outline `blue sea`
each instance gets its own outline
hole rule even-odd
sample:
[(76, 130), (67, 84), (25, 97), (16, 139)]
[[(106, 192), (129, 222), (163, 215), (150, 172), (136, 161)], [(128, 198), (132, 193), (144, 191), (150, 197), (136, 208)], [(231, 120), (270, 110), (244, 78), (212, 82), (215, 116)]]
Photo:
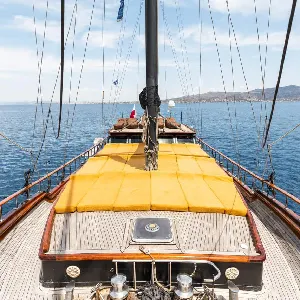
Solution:
[[(26, 149), (32, 149), (35, 158), (40, 148), (42, 149), (37, 166), (36, 178), (56, 168), (66, 161), (79, 154), (91, 146), (96, 137), (105, 137), (110, 127), (117, 118), (130, 116), (133, 104), (78, 104), (74, 110), (74, 105), (63, 105), (62, 128), (59, 138), (57, 140), (58, 110), (58, 104), (53, 104), (48, 118), (47, 119), (49, 104), (37, 107), (37, 113), (35, 118), (36, 105), (0, 105), (0, 131)], [(266, 114), (269, 114), (271, 103), (255, 103), (251, 104), (247, 102), (231, 103), (219, 102), (212, 103), (175, 104), (177, 105), (170, 113), (166, 104), (161, 105), (161, 114), (165, 116), (173, 115), (177, 120), (192, 126), (205, 141), (228, 156), (238, 161), (244, 166), (255, 173), (266, 178), (272, 170), (266, 151), (261, 149), (261, 143)], [(275, 173), (275, 184), (300, 198), (300, 174), (299, 170), (300, 154), (300, 127), (272, 147), (272, 162)], [(29, 154), (0, 137), (0, 199), (4, 198), (18, 190), (24, 186), (24, 172), (32, 167), (32, 160)], [(300, 102), (279, 102), (276, 107), (270, 132), (269, 143), (273, 142), (300, 122)], [(292, 209), (300, 213), (300, 207), (290, 203)], [(142, 109), (136, 104), (138, 116), (142, 116)], [(44, 145), (42, 141), (47, 123), (47, 128)]]

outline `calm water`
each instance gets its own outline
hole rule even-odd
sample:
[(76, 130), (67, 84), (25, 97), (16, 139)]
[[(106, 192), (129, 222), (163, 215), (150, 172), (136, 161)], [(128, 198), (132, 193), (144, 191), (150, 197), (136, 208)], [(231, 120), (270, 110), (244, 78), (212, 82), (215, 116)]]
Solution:
[[(198, 136), (202, 137), (210, 144), (234, 159), (240, 160), (241, 164), (260, 175), (265, 173), (264, 178), (271, 172), (270, 164), (265, 165), (266, 155), (258, 146), (258, 132), (263, 130), (265, 113), (270, 110), (270, 104), (255, 103), (252, 110), (250, 103), (225, 104), (227, 103), (204, 103), (200, 104), (178, 104), (172, 113), (179, 121), (182, 112), (183, 122), (192, 126), (198, 131)], [(102, 109), (101, 105), (77, 105), (72, 127), (70, 132), (70, 125), (73, 114), (73, 105), (64, 105), (62, 131), (59, 139), (55, 138), (57, 127), (57, 119), (58, 105), (53, 105), (52, 110), (52, 118), (49, 122), (45, 141), (38, 164), (38, 172), (35, 176), (40, 176), (62, 164), (63, 162), (80, 153), (92, 145), (95, 137), (105, 137), (109, 127), (116, 118), (129, 115), (132, 108), (132, 104), (107, 105)], [(35, 105), (0, 105), (0, 130), (25, 148), (33, 149), (36, 156), (41, 145), (43, 126), (43, 119), (46, 120), (48, 106), (44, 105), (42, 114), (40, 106), (38, 109), (36, 129), (33, 137), (33, 129), (35, 110)], [(300, 176), (299, 172), (300, 152), (300, 127), (298, 129), (278, 143), (272, 147), (273, 164), (276, 174), (275, 183), (282, 188), (299, 197), (300, 193)], [(0, 138), (0, 199), (4, 198), (24, 186), (24, 172), (32, 167), (29, 155)], [(271, 129), (270, 139), (271, 143), (300, 121), (300, 102), (293, 102), (285, 103), (281, 102), (277, 105)], [(161, 111), (163, 115), (168, 115), (167, 106), (162, 104)], [(137, 106), (138, 115), (142, 115), (142, 110)], [(292, 208), (300, 212), (299, 206)]]

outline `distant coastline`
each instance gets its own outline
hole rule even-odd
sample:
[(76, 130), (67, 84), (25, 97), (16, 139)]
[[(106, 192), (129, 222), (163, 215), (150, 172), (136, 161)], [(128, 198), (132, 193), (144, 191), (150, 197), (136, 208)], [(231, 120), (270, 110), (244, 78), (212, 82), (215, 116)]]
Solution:
[[(258, 89), (252, 90), (248, 92), (229, 92), (225, 94), (224, 92), (209, 92), (201, 94), (180, 97), (169, 99), (162, 99), (162, 103), (167, 103), (170, 99), (177, 103), (196, 103), (200, 102), (203, 103), (226, 102), (253, 102), (272, 101), (274, 96), (275, 88), (266, 88), (263, 93), (262, 89)], [(277, 98), (278, 102), (293, 102), (300, 101), (300, 86), (292, 85), (281, 87), (280, 86)], [(33, 105), (37, 102), (4, 102), (0, 103), (0, 105)], [(101, 104), (101, 101), (87, 101), (85, 102), (77, 102), (77, 104)], [(124, 104), (136, 103), (139, 101), (120, 101), (117, 103)], [(44, 101), (43, 104), (49, 104), (49, 102)], [(58, 104), (58, 102), (53, 102), (53, 104)], [(104, 102), (104, 104), (109, 104), (108, 102)]]

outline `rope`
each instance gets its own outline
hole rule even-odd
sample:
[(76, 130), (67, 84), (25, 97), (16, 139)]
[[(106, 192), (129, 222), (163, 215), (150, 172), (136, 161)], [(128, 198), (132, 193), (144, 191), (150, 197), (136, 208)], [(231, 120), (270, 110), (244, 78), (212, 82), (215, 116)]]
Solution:
[(4, 133), (0, 132), (0, 136), (1, 136), (10, 143), (14, 145), (20, 149), (21, 150), (27, 152), (27, 153), (32, 154), (32, 150), (27, 149), (23, 147), (19, 144), (6, 136)]
[(299, 127), (300, 127), (300, 123), (298, 124), (290, 130), (288, 131), (276, 140), (273, 142), (269, 144), (268, 143), (268, 147), (271, 147), (280, 141), (294, 131)]
[(293, 0), (288, 26), (286, 34), (285, 42), (282, 55), (279, 73), (275, 90), (274, 95), (271, 112), (270, 114), (269, 121), (267, 127), (266, 132), (262, 146), (265, 147), (267, 140), (272, 120), (276, 102), (280, 84), (281, 80), (282, 73), (286, 55), (289, 40), (290, 34), (292, 28), (293, 20), (295, 12), (297, 1), (298, 0)]

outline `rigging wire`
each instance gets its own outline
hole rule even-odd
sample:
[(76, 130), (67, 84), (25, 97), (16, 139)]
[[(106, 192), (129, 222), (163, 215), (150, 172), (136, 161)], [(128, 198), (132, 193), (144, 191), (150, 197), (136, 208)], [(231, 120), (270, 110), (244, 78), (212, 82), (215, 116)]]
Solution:
[(287, 136), (297, 129), (299, 126), (300, 128), (300, 123), (298, 124), (288, 131), (273, 142), (268, 144), (268, 147), (271, 147), (278, 143), (280, 141)]
[[(187, 96), (191, 95), (190, 94), (188, 81), (187, 74), (187, 62), (185, 59), (184, 50), (184, 46), (183, 44), (185, 43), (184, 34), (182, 30), (181, 24), (180, 13), (179, 9), (178, 2), (179, 1), (175, 0), (176, 15), (177, 21), (178, 33), (180, 42), (181, 52), (183, 67), (185, 83), (186, 84)], [(186, 50), (186, 46), (185, 44), (185, 48)]]
[(217, 40), (215, 27), (211, 9), (210, 0), (208, 0), (208, 4), (210, 16), (212, 24), (213, 31), (215, 43), (218, 59), (221, 76), (224, 91), (227, 107), (230, 123), (231, 130), (232, 132), (235, 150), (238, 158), (240, 157), (239, 152), (237, 145), (236, 137), (234, 133), (234, 130), (232, 122), (231, 114), (229, 106), (227, 92), (225, 82), (223, 68), (220, 53)]
[(248, 100), (250, 103), (251, 108), (253, 117), (255, 124), (257, 133), (258, 143), (259, 145), (260, 143), (260, 131), (257, 122), (254, 109), (253, 104), (250, 98), (250, 93), (248, 83), (247, 81), (243, 63), (241, 54), (240, 49), (238, 45), (237, 39), (230, 11), (229, 6), (228, 0), (226, 0), (227, 11), (229, 16), (230, 22), (231, 25), (234, 38), (236, 47), (238, 54), (239, 59), (243, 75), (244, 81), (245, 83), (248, 96)]
[[(265, 81), (266, 76), (267, 62), (268, 50), (269, 36), (270, 24), (271, 12), (272, 0), (269, 0), (268, 17), (267, 30), (266, 41), (265, 52), (264, 69), (264, 75), (263, 73), (264, 83)], [(266, 121), (267, 121), (267, 108), (266, 101), (265, 102), (265, 120)], [(265, 126), (264, 125), (263, 136), (265, 132), (265, 130), (266, 122), (265, 121)], [(265, 96), (264, 100), (266, 100), (265, 90), (264, 93)]]
[[(230, 58), (231, 69), (232, 79), (232, 83), (233, 93), (235, 93), (235, 84), (234, 69), (233, 62), (232, 43), (232, 38), (230, 22), (230, 16), (229, 14), (227, 19), (228, 23), (228, 30), (229, 40)], [(235, 94), (233, 94), (234, 105), (235, 109), (234, 110), (235, 121), (236, 127), (235, 125), (236, 135), (237, 145), (239, 145), (239, 138), (237, 122), (237, 114), (236, 101)], [(237, 153), (238, 155), (237, 160), (238, 158), (238, 162), (240, 165), (240, 154), (238, 149)], [(229, 104), (227, 100), (227, 106), (229, 114), (230, 117), (230, 113)]]
[(78, 97), (79, 97), (79, 93), (82, 77), (86, 56), (88, 45), (90, 35), (92, 24), (95, 8), (95, 4), (96, 0), (93, 0), (93, 4), (91, 14), (91, 18), (90, 16), (88, 31), (86, 40), (85, 45), (83, 57), (81, 66), (79, 78), (77, 88), (75, 102), (74, 104), (72, 117), (68, 136), (68, 143), (70, 138), (70, 137), (76, 109)]
[(263, 140), (263, 144), (262, 147), (264, 148), (266, 144), (268, 137), (269, 132), (271, 123), (272, 121), (274, 111), (278, 93), (281, 80), (282, 73), (286, 55), (289, 39), (293, 23), (294, 16), (297, 2), (297, 0), (293, 0), (288, 26), (283, 50), (282, 55), (279, 73), (275, 90), (274, 95), (271, 111), (268, 122), (265, 135)]
[[(72, 49), (71, 60), (70, 75), (69, 88), (69, 92), (68, 103), (69, 105), (67, 113), (67, 117), (66, 128), (68, 129), (69, 122), (70, 118), (70, 114), (71, 98), (72, 91), (73, 73), (74, 60), (75, 46), (76, 29), (77, 25), (77, 17), (78, 9), (77, 0), (75, 2), (76, 7), (75, 12), (74, 22), (73, 33)], [(65, 137), (67, 142), (65, 146), (64, 155), (64, 165), (66, 160), (67, 154), (67, 149), (68, 145), (67, 134), (68, 131), (66, 129), (66, 133)]]
[(33, 142), (36, 124), (36, 120), (38, 108), (39, 98), (40, 96), (40, 100), (42, 116), (43, 128), (44, 126), (44, 115), (42, 99), (41, 77), (44, 54), (44, 50), (46, 33), (48, 15), (49, 3), (49, 1), (47, 1), (46, 6), (45, 18), (44, 25), (43, 37), (41, 54), (41, 58), (39, 58), (39, 51), (37, 34), (37, 30), (35, 12), (35, 6), (33, 2), (33, 8), (32, 6), (33, 12), (34, 32), (35, 33), (36, 53), (37, 58), (38, 74), (38, 87), (36, 105), (34, 123), (33, 133), (32, 144), (32, 148), (33, 146)]
[(58, 129), (56, 138), (58, 139), (60, 134), (61, 125), (62, 111), (63, 94), (64, 80), (64, 62), (65, 44), (64, 46), (65, 36), (64, 26), (65, 20), (65, 0), (61, 0), (61, 67), (60, 90), (60, 97), (59, 108), (59, 112)]
[(165, 27), (167, 30), (168, 40), (169, 40), (173, 56), (173, 57), (176, 67), (177, 72), (183, 95), (188, 93), (187, 92), (186, 87), (185, 87), (182, 73), (181, 68), (178, 62), (178, 59), (173, 40), (171, 32), (169, 26), (162, 0), (160, 0), (160, 4), (162, 11), (163, 15), (163, 19), (165, 26)]
[[(123, 48), (127, 18), (130, 0), (128, 0), (128, 4), (126, 6), (125, 17), (122, 18), (119, 33), (117, 48), (115, 59), (114, 68), (113, 70), (112, 81), (109, 96), (109, 103), (113, 103), (110, 113), (111, 116), (110, 116), (109, 120), (113, 120), (112, 116), (113, 114), (114, 108), (116, 105), (116, 103), (111, 101), (114, 86), (116, 86), (114, 93), (115, 93), (116, 95), (118, 86), (114, 84), (115, 79), (116, 80), (118, 84), (118, 79), (120, 70), (121, 58), (122, 58)], [(117, 72), (117, 77), (116, 75)]]
[[(185, 34), (183, 24), (183, 19), (181, 11), (181, 7), (179, 6), (178, 5), (179, 18), (181, 29), (183, 40), (184, 47), (186, 55), (187, 64), (187, 68), (188, 70), (190, 83), (192, 95), (193, 95), (194, 91), (192, 78), (190, 65), (188, 52), (187, 49)], [(176, 0), (174, 1), (178, 2)]]
[[(139, 101), (139, 88), (140, 72), (140, 44), (138, 44), (138, 54), (137, 58), (138, 64), (137, 81), (137, 101)], [(139, 39), (138, 39), (140, 42), (140, 25), (139, 23), (138, 35)]]
[[(133, 46), (134, 42), (136, 36), (140, 18), (145, 0), (141, 0), (140, 3), (139, 11), (136, 22), (134, 26), (134, 27), (130, 42), (129, 41), (128, 51), (125, 60), (124, 66), (121, 74), (119, 88), (116, 94), (114, 99), (114, 103), (117, 103), (117, 101), (119, 98), (122, 91), (125, 77), (127, 72), (128, 66), (131, 56)], [(115, 106), (113, 114), (113, 120), (115, 117), (117, 112), (116, 111), (116, 106)]]
[(198, 10), (199, 30), (199, 70), (198, 89), (198, 114), (200, 109), (201, 110), (200, 125), (200, 134), (202, 138), (203, 130), (203, 115), (202, 111), (201, 94), (201, 90), (202, 70), (202, 35), (203, 29), (202, 12), (201, 1), (203, 0), (199, 0), (198, 3)]
[(0, 136), (9, 142), (9, 143), (14, 145), (19, 148), (19, 149), (32, 155), (33, 151), (32, 153), (32, 150), (27, 149), (23, 147), (19, 144), (10, 138), (5, 135), (4, 133), (0, 132)]
[[(52, 116), (51, 109), (58, 80), (60, 72), (60, 68), (61, 68), (60, 64), (59, 64), (54, 85), (51, 96), (46, 119), (44, 131), (42, 135), (42, 139), (41, 144), (37, 153), (33, 167), (33, 173), (36, 169), (38, 161), (43, 149), (46, 137), (50, 116)], [(76, 3), (74, 4), (72, 13), (65, 42), (65, 46), (66, 46), (69, 36), (71, 28), (71, 26), (73, 22), (77, 0), (76, 1)]]
[(103, 108), (104, 110), (105, 89), (105, 49), (104, 32), (104, 28), (106, 16), (106, 0), (103, 0), (103, 4), (102, 23), (102, 101), (101, 105), (102, 109), (102, 125), (104, 121), (104, 113)]

